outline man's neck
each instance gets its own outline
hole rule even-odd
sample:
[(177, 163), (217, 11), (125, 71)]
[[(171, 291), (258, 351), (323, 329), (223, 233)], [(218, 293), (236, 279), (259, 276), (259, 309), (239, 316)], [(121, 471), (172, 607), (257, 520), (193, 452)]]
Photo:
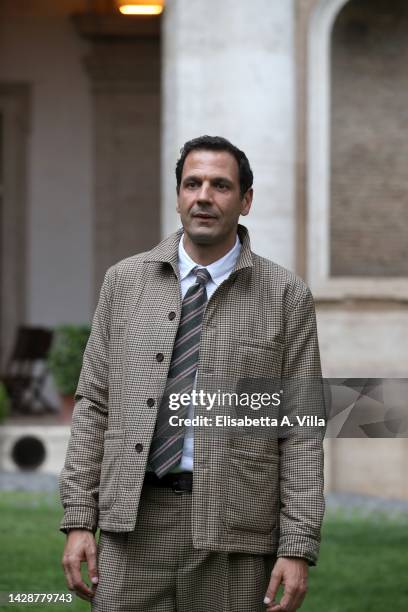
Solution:
[(182, 239), (183, 239), (183, 246), (186, 252), (193, 261), (199, 265), (206, 266), (211, 264), (220, 259), (230, 251), (234, 247), (236, 240), (236, 234), (229, 240), (222, 244), (216, 245), (194, 244), (184, 232)]

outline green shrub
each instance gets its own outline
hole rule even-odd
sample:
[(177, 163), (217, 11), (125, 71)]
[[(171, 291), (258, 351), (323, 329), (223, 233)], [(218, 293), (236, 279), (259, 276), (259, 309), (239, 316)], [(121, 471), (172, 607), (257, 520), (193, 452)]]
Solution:
[(0, 381), (0, 423), (6, 419), (9, 413), (10, 406), (10, 402), (5, 385)]
[(90, 325), (70, 325), (61, 325), (55, 328), (54, 333), (54, 340), (48, 358), (48, 362), (49, 368), (54, 378), (57, 389), (63, 395), (74, 395), (77, 386), (82, 365), (83, 354), (90, 334)]

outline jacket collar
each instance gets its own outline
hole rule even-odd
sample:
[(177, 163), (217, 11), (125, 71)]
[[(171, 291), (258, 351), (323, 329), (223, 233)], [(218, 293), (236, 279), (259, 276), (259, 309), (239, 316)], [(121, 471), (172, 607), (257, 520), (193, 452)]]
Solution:
[[(178, 269), (178, 249), (179, 241), (183, 233), (183, 228), (181, 228), (166, 238), (145, 255), (144, 262), (158, 262), (169, 263), (175, 271)], [(239, 257), (234, 268), (233, 273), (245, 268), (252, 268), (253, 264), (252, 255), (248, 230), (245, 226), (238, 224), (238, 235), (242, 245)]]

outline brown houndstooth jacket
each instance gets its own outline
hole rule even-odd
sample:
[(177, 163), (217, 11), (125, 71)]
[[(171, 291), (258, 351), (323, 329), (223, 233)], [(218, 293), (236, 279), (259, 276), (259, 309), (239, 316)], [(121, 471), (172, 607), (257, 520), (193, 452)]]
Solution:
[[(60, 491), (64, 512), (61, 529), (80, 528), (118, 532), (131, 531), (135, 525), (151, 439), (154, 431), (158, 406), (163, 395), (181, 308), (177, 260), (180, 229), (150, 251), (127, 258), (107, 270), (83, 360), (65, 465), (60, 478)], [(199, 427), (194, 433), (194, 473), (192, 503), (192, 537), (195, 548), (304, 557), (312, 564), (316, 564), (324, 508), (323, 485), (323, 451), (321, 438), (273, 437), (215, 434)], [(209, 301), (204, 314), (196, 388), (208, 388), (210, 380), (237, 380), (243, 377), (320, 377), (321, 371), (313, 300), (309, 290), (301, 280), (280, 266), (251, 252), (248, 231), (240, 225), (238, 231), (242, 244), (241, 253), (233, 272), (219, 287)], [(158, 353), (165, 355), (162, 361), (155, 359)]]

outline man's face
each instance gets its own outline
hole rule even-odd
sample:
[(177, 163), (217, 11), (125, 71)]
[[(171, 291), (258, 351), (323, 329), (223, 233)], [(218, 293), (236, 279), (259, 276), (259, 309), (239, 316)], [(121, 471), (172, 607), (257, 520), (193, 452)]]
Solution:
[(177, 211), (180, 215), (184, 230), (191, 242), (198, 245), (216, 245), (229, 244), (236, 234), (239, 216), (248, 214), (252, 201), (252, 188), (242, 197), (240, 193), (238, 164), (233, 155), (226, 151), (194, 150), (187, 155), (184, 163), (179, 193), (177, 199)]

